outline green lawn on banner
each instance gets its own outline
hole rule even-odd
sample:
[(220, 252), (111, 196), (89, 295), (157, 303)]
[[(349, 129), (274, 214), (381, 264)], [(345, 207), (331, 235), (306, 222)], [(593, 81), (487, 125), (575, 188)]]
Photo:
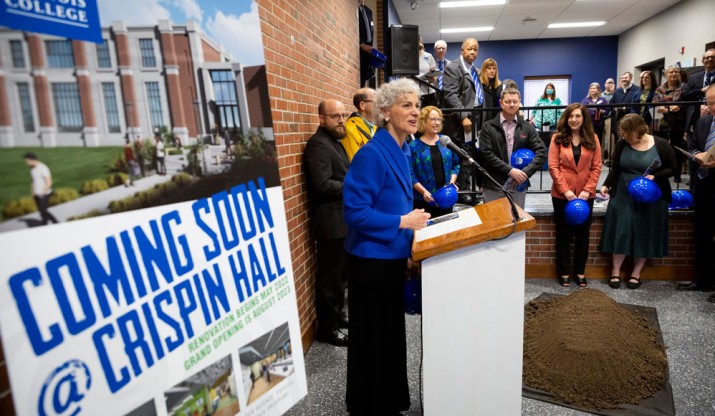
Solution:
[(123, 147), (98, 147), (94, 148), (72, 147), (38, 148), (17, 147), (17, 148), (0, 149), (0, 208), (11, 200), (30, 195), (30, 176), (29, 169), (22, 156), (29, 151), (35, 153), (40, 161), (46, 164), (52, 172), (54, 188), (73, 188), (79, 191), (84, 182), (94, 179), (106, 179), (110, 173), (110, 167), (116, 158), (123, 155)]

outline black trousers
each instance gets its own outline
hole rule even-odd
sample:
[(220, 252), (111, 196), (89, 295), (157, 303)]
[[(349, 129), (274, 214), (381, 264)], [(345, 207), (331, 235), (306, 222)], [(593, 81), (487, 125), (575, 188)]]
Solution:
[[(583, 275), (588, 257), (589, 238), (592, 216), (589, 216), (588, 220), (582, 224), (577, 226), (572, 226), (567, 224), (565, 214), (565, 208), (569, 200), (552, 197), (556, 230), (556, 249), (557, 267), (559, 276), (566, 276), (571, 274), (571, 243), (574, 242), (573, 263), (573, 272), (577, 275)], [(594, 198), (592, 198), (587, 201), (590, 211), (593, 211)]]
[(707, 287), (711, 287), (715, 286), (715, 269), (714, 265), (715, 245), (713, 238), (715, 235), (715, 217), (712, 216), (715, 211), (715, 177), (711, 169), (709, 176), (703, 179), (695, 178), (694, 205), (695, 210), (694, 227), (695, 251), (695, 281), (700, 285)]
[(330, 331), (336, 329), (339, 321), (344, 318), (346, 278), (344, 266), (345, 253), (344, 248), (344, 238), (339, 239), (317, 239), (317, 270), (315, 284), (315, 300), (319, 331)]
[(404, 304), (404, 286), (407, 259), (390, 260), (361, 258), (346, 253), (347, 274), (350, 288), (349, 331), (346, 402), (348, 410), (352, 416), (361, 415), (383, 415), (392, 414), (409, 409), (410, 405), (406, 358), (406, 338)]
[(50, 194), (43, 196), (34, 195), (34, 199), (40, 213), (42, 221), (42, 225), (46, 225), (49, 222), (58, 223), (58, 220), (48, 211)]

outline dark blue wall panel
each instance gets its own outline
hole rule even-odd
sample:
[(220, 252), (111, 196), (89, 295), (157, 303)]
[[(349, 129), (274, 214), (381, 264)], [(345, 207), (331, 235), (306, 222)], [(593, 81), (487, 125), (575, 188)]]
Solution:
[[(618, 44), (618, 36), (601, 37), (568, 38), (500, 41), (479, 41), (480, 47), (477, 63), (480, 67), (485, 59), (492, 58), (497, 61), (500, 79), (514, 79), (522, 91), (524, 76), (542, 76), (565, 75), (571, 76), (572, 82), (571, 87), (572, 97), (561, 97), (563, 103), (579, 101), (585, 97), (590, 83), (599, 82), (602, 88), (606, 78), (611, 77), (616, 79)], [(460, 54), (461, 43), (448, 43), (447, 58), (451, 60), (457, 59)], [(433, 44), (429, 44), (424, 47), (433, 54)]]

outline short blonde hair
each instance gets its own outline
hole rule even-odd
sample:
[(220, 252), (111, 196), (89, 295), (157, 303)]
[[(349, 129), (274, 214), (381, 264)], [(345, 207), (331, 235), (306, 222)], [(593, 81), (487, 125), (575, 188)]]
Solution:
[[(440, 119), (443, 119), (443, 115), (442, 111), (438, 108), (434, 106), (427, 106), (421, 109), (418, 121), (418, 126), (417, 128), (418, 132), (423, 133), (428, 122), (429, 116), (432, 111), (436, 111), (439, 115)], [(439, 131), (443, 130), (441, 126)]]

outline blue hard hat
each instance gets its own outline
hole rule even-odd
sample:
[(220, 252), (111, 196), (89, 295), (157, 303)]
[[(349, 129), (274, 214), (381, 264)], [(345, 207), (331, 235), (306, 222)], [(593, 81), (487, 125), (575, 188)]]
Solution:
[(511, 156), (511, 165), (518, 169), (522, 169), (526, 167), (533, 160), (535, 155), (533, 151), (529, 149), (525, 148), (514, 150)]
[(374, 47), (371, 51), (370, 60), (370, 65), (376, 68), (384, 68), (384, 67), (387, 62), (388, 58), (383, 54), (376, 49)]
[(452, 184), (447, 184), (433, 193), (432, 195), (434, 202), (430, 204), (435, 205), (441, 209), (447, 209), (452, 208), (457, 201), (458, 197), (458, 192), (456, 186)]
[(658, 200), (663, 195), (657, 184), (653, 181), (644, 177), (637, 177), (630, 181), (628, 187), (628, 191), (634, 201), (646, 204), (651, 204)]
[(565, 207), (565, 217), (567, 224), (572, 226), (584, 224), (587, 221), (590, 215), (590, 210), (589, 206), (587, 202), (581, 199), (576, 199), (569, 201)]
[(673, 190), (672, 193), (672, 200), (669, 205), (669, 209), (684, 209), (692, 207), (694, 205), (694, 201), (692, 196), (689, 191), (683, 190)]

